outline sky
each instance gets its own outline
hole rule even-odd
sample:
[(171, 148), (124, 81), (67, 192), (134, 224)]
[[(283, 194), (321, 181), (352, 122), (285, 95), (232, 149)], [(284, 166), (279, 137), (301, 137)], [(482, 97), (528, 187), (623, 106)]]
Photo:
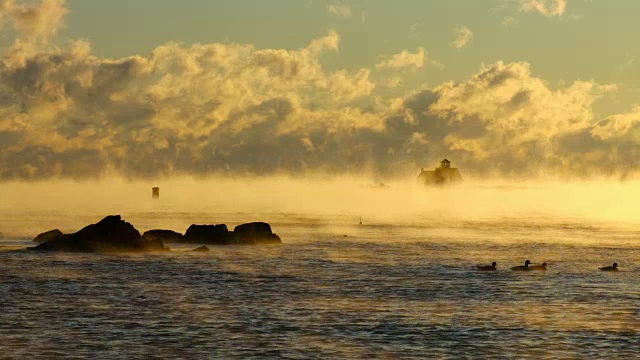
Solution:
[(565, 178), (611, 177), (618, 179), (636, 178), (640, 172), (640, 49), (636, 45), (640, 2), (633, 0), (449, 0), (445, 1), (377, 0), (239, 0), (229, 1), (109, 0), (0, 0), (0, 180), (92, 179), (114, 174), (133, 179), (152, 179), (176, 176), (357, 175), (383, 179), (416, 176), (421, 167), (434, 168), (445, 156), (470, 176), (518, 178), (560, 177)]

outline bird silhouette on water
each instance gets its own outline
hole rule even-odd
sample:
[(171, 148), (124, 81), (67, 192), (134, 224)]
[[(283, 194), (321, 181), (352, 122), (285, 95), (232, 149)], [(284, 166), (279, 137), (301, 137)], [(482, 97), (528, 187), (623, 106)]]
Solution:
[(546, 262), (542, 263), (544, 264), (532, 266), (530, 269), (533, 271), (546, 271), (547, 269), (547, 264)]
[(530, 271), (531, 269), (529, 266), (530, 263), (532, 263), (528, 260), (526, 260), (525, 263), (525, 265), (521, 266), (516, 266), (511, 268), (512, 271)]
[(612, 266), (603, 267), (599, 268), (599, 270), (604, 271), (618, 271), (618, 264), (614, 262)]
[(494, 271), (498, 270), (496, 268), (497, 263), (495, 262), (494, 262), (490, 265), (480, 266), (477, 266), (477, 269), (480, 271)]

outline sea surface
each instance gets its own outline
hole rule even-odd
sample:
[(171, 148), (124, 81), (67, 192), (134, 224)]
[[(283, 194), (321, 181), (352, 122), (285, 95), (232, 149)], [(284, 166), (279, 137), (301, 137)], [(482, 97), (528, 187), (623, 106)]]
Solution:
[[(34, 213), (2, 214), (0, 249), (0, 358), (33, 359), (79, 358), (132, 359), (200, 358), (204, 359), (295, 358), (341, 359), (348, 358), (402, 359), (407, 358), (640, 358), (640, 225), (635, 224), (540, 216), (508, 216), (476, 220), (434, 218), (426, 216), (396, 221), (368, 218), (340, 215), (267, 214), (191, 212), (133, 212), (121, 215), (142, 232), (154, 228), (167, 228), (183, 232), (192, 223), (226, 223), (230, 227), (247, 221), (268, 221), (283, 240), (282, 246), (252, 247), (213, 247), (209, 253), (187, 252), (196, 245), (171, 245), (173, 253), (143, 255), (48, 254), (23, 251), (37, 233), (57, 227), (72, 232), (109, 214)], [(547, 272), (514, 273), (508, 269), (527, 260), (550, 264)], [(475, 272), (475, 265), (498, 261), (498, 272)], [(621, 272), (608, 274), (597, 269), (618, 262)]]

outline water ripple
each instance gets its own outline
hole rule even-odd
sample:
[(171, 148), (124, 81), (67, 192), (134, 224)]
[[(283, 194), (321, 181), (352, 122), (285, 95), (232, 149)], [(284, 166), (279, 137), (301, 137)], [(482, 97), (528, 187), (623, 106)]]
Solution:
[[(625, 246), (610, 243), (577, 245), (529, 236), (527, 242), (469, 241), (467, 232), (448, 234), (445, 238), (411, 227), (393, 230), (411, 241), (388, 241), (387, 229), (353, 229), (350, 238), (336, 237), (313, 226), (313, 232), (299, 224), (280, 227), (287, 244), (274, 248), (226, 247), (206, 253), (177, 252), (159, 255), (111, 256), (67, 254), (42, 254), (6, 251), (29, 243), (13, 241), (0, 252), (0, 354), (10, 358), (234, 358), (455, 358), (459, 357), (562, 358), (637, 357), (640, 346), (640, 277), (637, 270), (640, 263), (639, 244), (620, 230), (615, 233)], [(551, 264), (547, 273), (513, 273), (507, 268), (526, 259)], [(610, 263), (615, 258), (626, 271), (610, 274), (598, 272), (597, 267)], [(474, 272), (473, 265), (497, 260), (499, 269), (496, 273)], [(576, 230), (576, 238), (591, 230), (591, 226), (563, 225), (562, 231)], [(495, 238), (507, 238), (512, 228), (503, 225), (494, 229)], [(626, 234), (634, 240), (638, 232), (631, 228)], [(607, 233), (600, 228), (593, 236), (603, 236)]]

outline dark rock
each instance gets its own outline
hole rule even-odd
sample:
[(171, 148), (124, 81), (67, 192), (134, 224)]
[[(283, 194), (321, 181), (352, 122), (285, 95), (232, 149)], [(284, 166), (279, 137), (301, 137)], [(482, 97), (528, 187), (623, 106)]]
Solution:
[(163, 251), (167, 250), (161, 240), (148, 240), (140, 236), (140, 233), (131, 224), (121, 220), (120, 215), (106, 217), (98, 223), (90, 225), (75, 233), (61, 236), (56, 239), (42, 243), (32, 249), (43, 251), (89, 252), (107, 253), (120, 252), (140, 252)]
[(250, 223), (239, 225), (234, 228), (232, 240), (233, 244), (249, 245), (254, 244), (281, 244), (281, 240), (279, 236), (273, 233), (269, 224), (262, 222), (253, 222), (255, 223)]
[(182, 238), (182, 242), (187, 243), (196, 243), (212, 245), (246, 245), (269, 244), (281, 244), (281, 240), (277, 235), (273, 233), (269, 224), (261, 222), (257, 222), (239, 225), (235, 227), (234, 231), (230, 232), (225, 224), (215, 225), (191, 225)]
[(182, 242), (183, 234), (170, 230), (151, 230), (144, 233), (143, 236), (146, 240), (159, 240), (165, 242)]
[(64, 235), (59, 229), (54, 229), (56, 230), (51, 230), (40, 234), (33, 239), (33, 242), (40, 243), (56, 240), (57, 239)]
[(206, 246), (203, 246), (196, 248), (190, 251), (193, 252), (208, 252), (211, 250)]
[(225, 224), (215, 225), (196, 225), (194, 224), (189, 227), (182, 239), (182, 242), (187, 243), (202, 243), (216, 245), (226, 245), (230, 243), (230, 233)]

